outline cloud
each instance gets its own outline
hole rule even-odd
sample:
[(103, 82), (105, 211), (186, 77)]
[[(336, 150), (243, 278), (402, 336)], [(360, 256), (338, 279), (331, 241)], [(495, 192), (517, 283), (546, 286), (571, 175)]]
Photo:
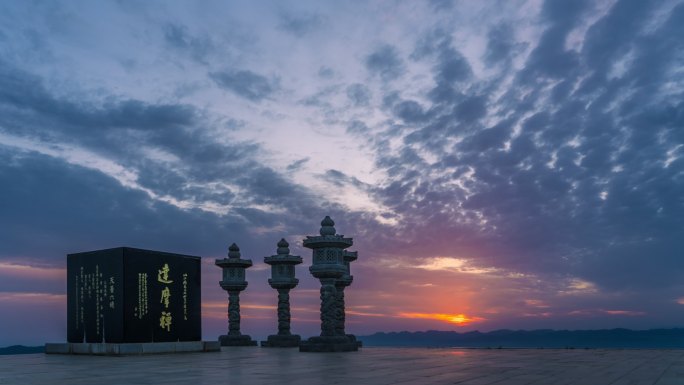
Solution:
[(401, 75), (404, 71), (404, 66), (397, 50), (393, 45), (385, 44), (378, 47), (365, 58), (365, 65), (370, 73), (380, 76), (383, 80), (387, 81), (395, 79)]
[(347, 96), (352, 103), (353, 106), (357, 107), (368, 106), (370, 102), (371, 98), (371, 93), (367, 86), (357, 83), (347, 86), (346, 90)]
[[(446, 29), (434, 29), (419, 38), (411, 59), (430, 64), (434, 87), (420, 92), (386, 92), (386, 113), (406, 124), (385, 123), (375, 131), (376, 166), (388, 174), (384, 184), (374, 189), (375, 197), (403, 218), (405, 233), (431, 243), (431, 249), (445, 253), (452, 244), (473, 252), (474, 261), (489, 261), (482, 265), (546, 275), (571, 270), (583, 281), (592, 282), (596, 294), (604, 290), (631, 290), (637, 287), (673, 285), (684, 273), (674, 262), (675, 250), (682, 246), (672, 233), (680, 224), (681, 207), (670, 192), (681, 190), (683, 181), (670, 168), (682, 138), (674, 136), (673, 128), (681, 119), (679, 98), (662, 99), (659, 83), (673, 81), (671, 72), (681, 45), (669, 38), (677, 33), (683, 7), (675, 7), (655, 24), (646, 17), (637, 24), (620, 24), (629, 15), (646, 11), (641, 5), (632, 8), (619, 1), (585, 30), (580, 51), (566, 48), (566, 38), (577, 30), (588, 13), (588, 5), (547, 2), (541, 14), (545, 27), (519, 71), (501, 67), (489, 78), (476, 78), (464, 56), (457, 51)], [(511, 60), (527, 43), (518, 41), (515, 33), (504, 34), (511, 24), (490, 28), (490, 45), (483, 58), (490, 63)], [(630, 60), (622, 61), (622, 78), (611, 77), (612, 66), (628, 52)], [(600, 54), (617, 53), (599, 66), (586, 67)], [(395, 251), (407, 253), (411, 253), (412, 245), (400, 244)], [(632, 272), (645, 269), (650, 272), (635, 277)], [(673, 94), (681, 95), (681, 87), (672, 89)], [(638, 26), (651, 22), (649, 30)]]
[(351, 134), (364, 134), (369, 131), (369, 129), (367, 125), (363, 122), (359, 120), (352, 120), (347, 126), (347, 127), (346, 131)]
[(318, 76), (325, 79), (329, 79), (333, 77), (335, 73), (334, 70), (329, 67), (325, 66), (321, 66), (323, 67), (320, 67), (318, 72)]
[[(117, 130), (131, 129), (146, 132), (173, 130), (196, 123), (196, 110), (189, 105), (177, 104), (152, 104), (133, 99), (106, 99), (100, 103), (55, 97), (45, 86), (40, 78), (0, 61), (0, 103), (5, 113), (1, 121), (6, 132), (21, 134), (33, 134), (55, 132), (72, 135), (78, 139), (89, 142), (96, 137), (104, 138), (110, 129)], [(77, 95), (85, 99), (88, 95)], [(50, 129), (45, 129), (48, 124)]]
[(454, 112), (455, 116), (460, 120), (467, 123), (471, 123), (485, 116), (487, 111), (487, 102), (486, 97), (478, 95), (469, 97), (461, 102), (455, 107)]
[[(255, 157), (258, 148), (254, 143), (219, 140), (225, 121), (209, 122), (192, 106), (179, 104), (153, 104), (134, 99), (105, 98), (105, 102), (99, 103), (76, 97), (71, 99), (57, 97), (45, 87), (41, 78), (5, 65), (0, 67), (0, 83), (4, 85), (0, 94), (1, 123), (0, 139), (4, 168), (2, 172), (16, 189), (2, 189), (8, 202), (29, 199), (20, 189), (25, 188), (38, 194), (32, 198), (45, 204), (26, 207), (23, 215), (13, 209), (6, 212), (25, 217), (27, 226), (45, 216), (35, 207), (43, 207), (47, 216), (35, 230), (27, 232), (20, 222), (13, 222), (13, 247), (4, 251), (10, 256), (21, 250), (43, 253), (45, 249), (27, 244), (33, 232), (61, 233), (65, 240), (83, 237), (91, 231), (71, 231), (69, 225), (53, 227), (53, 219), (72, 217), (73, 223), (91, 227), (91, 221), (73, 214), (84, 212), (96, 213), (110, 231), (109, 238), (127, 225), (109, 210), (127, 207), (140, 214), (135, 219), (139, 229), (156, 228), (162, 231), (158, 224), (142, 224), (166, 210), (174, 213), (176, 222), (191, 223), (187, 216), (212, 223), (220, 216), (233, 225), (248, 224), (275, 229), (273, 223), (281, 222), (282, 205), (288, 205), (291, 214), (317, 210), (313, 194), (260, 163)], [(107, 237), (104, 233), (83, 244), (83, 249), (100, 247)], [(87, 182), (91, 186), (108, 186), (108, 194), (100, 190), (92, 191), (85, 200), (80, 193), (92, 190), (81, 185)], [(35, 180), (25, 179), (25, 175), (42, 175), (46, 172), (44, 181), (52, 183), (52, 187), (37, 184)], [(58, 197), (58, 191), (64, 191), (60, 199), (43, 199), (38, 196), (49, 189)], [(45, 244), (68, 252), (58, 240), (46, 240)], [(88, 209), (68, 208), (72, 205), (89, 205)], [(51, 206), (62, 207), (65, 212), (55, 213)], [(128, 234), (125, 238), (140, 244), (140, 240)], [(104, 220), (111, 213), (115, 219)], [(67, 179), (71, 185), (61, 186)], [(145, 211), (151, 216), (145, 220)]]
[(232, 71), (228, 70), (226, 71), (210, 73), (210, 77), (218, 86), (246, 99), (257, 102), (266, 99), (279, 89), (277, 82), (255, 73), (249, 70), (242, 70)]
[(324, 17), (318, 14), (303, 14), (301, 15), (281, 15), (281, 21), (279, 25), (280, 29), (290, 33), (300, 38), (317, 30), (323, 25)]
[(583, 1), (569, 2), (547, 0), (542, 7), (541, 19), (549, 24), (535, 48), (530, 53), (523, 76), (529, 80), (534, 76), (557, 78), (569, 76), (571, 71), (578, 69), (579, 59), (574, 51), (566, 49), (566, 40), (568, 35), (581, 19), (583, 15), (587, 10), (587, 3)]
[(197, 37), (190, 34), (186, 26), (172, 23), (168, 23), (163, 28), (164, 38), (167, 44), (174, 49), (190, 55), (193, 59), (202, 64), (208, 64), (208, 56), (214, 52), (216, 48), (213, 42), (207, 37)]
[(453, 7), (453, 0), (430, 0), (430, 3), (433, 8), (435, 12), (446, 11), (451, 10)]
[(310, 161), (310, 157), (307, 157), (300, 159), (290, 164), (286, 167), (287, 170), (291, 172), (300, 170), (306, 163)]
[(395, 105), (393, 109), (394, 114), (405, 122), (408, 123), (417, 123), (425, 120), (426, 116), (424, 111), (420, 104), (415, 101), (411, 100), (406, 100), (408, 101), (403, 101)]
[(484, 58), (486, 63), (491, 66), (498, 64), (510, 64), (512, 57), (519, 51), (525, 47), (525, 44), (516, 42), (515, 37), (515, 31), (510, 24), (502, 23), (494, 26), (490, 29), (487, 35), (488, 40)]

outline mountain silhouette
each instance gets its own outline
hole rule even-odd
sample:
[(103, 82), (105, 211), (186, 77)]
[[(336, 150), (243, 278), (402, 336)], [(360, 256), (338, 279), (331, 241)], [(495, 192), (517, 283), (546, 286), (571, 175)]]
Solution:
[(0, 348), (0, 355), (24, 354), (44, 353), (44, 346), (31, 346), (15, 345), (4, 347)]
[(684, 348), (684, 328), (673, 328), (671, 329), (633, 330), (625, 329), (591, 330), (553, 330), (547, 329), (526, 331), (522, 330), (497, 330), (484, 333), (477, 331), (462, 333), (450, 331), (400, 332), (379, 332), (368, 336), (358, 337), (367, 346), (443, 347), (512, 348)]

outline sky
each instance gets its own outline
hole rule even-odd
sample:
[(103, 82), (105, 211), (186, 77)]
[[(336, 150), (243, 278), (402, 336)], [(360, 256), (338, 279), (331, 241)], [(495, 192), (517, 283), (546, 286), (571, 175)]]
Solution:
[(362, 336), (376, 331), (636, 328), (683, 327), (684, 307), (684, 1), (600, 1), (528, 0), (486, 1), (128, 1), (14, 1), (0, 4), (0, 345), (58, 342), (66, 339), (66, 253), (125, 246), (202, 256), (203, 337), (210, 340), (227, 331), (227, 294), (219, 288), (220, 272), (213, 260), (224, 257), (233, 241), (255, 265), (247, 271), (248, 289), (241, 295), (242, 331), (260, 339), (276, 331), (276, 292), (267, 285), (269, 271), (262, 258), (274, 254), (282, 237), (305, 262), (296, 269), (301, 284), (291, 292), (293, 331), (307, 337), (320, 332), (318, 282), (308, 273), (312, 253), (300, 245), (306, 235), (317, 235), (322, 217), (332, 216), (338, 233), (354, 238), (353, 285), (347, 289), (347, 331)]

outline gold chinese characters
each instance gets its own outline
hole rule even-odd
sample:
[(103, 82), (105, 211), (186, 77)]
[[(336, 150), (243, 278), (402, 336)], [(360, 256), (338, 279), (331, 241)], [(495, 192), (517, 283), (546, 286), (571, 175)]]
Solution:
[[(160, 322), (160, 327), (170, 333), (172, 322), (172, 315), (169, 309), (171, 294), (169, 286), (164, 286), (161, 292), (161, 296), (160, 303), (163, 304), (165, 311), (161, 311)], [(158, 274), (157, 281), (166, 284), (174, 283), (172, 282), (174, 281), (169, 279), (169, 275), (170, 269), (168, 264), (164, 264), (162, 268), (158, 270)]]

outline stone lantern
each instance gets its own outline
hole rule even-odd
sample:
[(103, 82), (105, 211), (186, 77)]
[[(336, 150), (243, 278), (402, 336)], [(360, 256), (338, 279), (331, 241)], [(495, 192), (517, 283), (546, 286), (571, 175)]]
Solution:
[(321, 301), (321, 332), (320, 336), (310, 338), (300, 344), (300, 351), (309, 352), (354, 351), (359, 349), (356, 341), (352, 341), (345, 335), (338, 334), (340, 317), (345, 317), (338, 312), (343, 311), (338, 305), (338, 297), (336, 285), (337, 281), (346, 275), (352, 278), (348, 274), (348, 267), (344, 261), (345, 249), (352, 246), (353, 242), (352, 238), (346, 238), (342, 235), (336, 234), (333, 220), (327, 215), (321, 222), (320, 236), (308, 236), (303, 241), (303, 246), (312, 249), (313, 253), (312, 265), (309, 269), (312, 275), (321, 281), (320, 297)]
[(252, 266), (252, 261), (247, 259), (241, 259), (240, 249), (234, 242), (229, 248), (228, 258), (218, 259), (214, 263), (223, 269), (222, 281), (220, 281), (220, 286), (229, 293), (229, 305), (228, 309), (229, 323), (229, 330), (227, 335), (221, 335), (219, 339), (221, 346), (256, 346), (256, 341), (253, 341), (250, 336), (241, 334), (240, 329), (240, 313), (239, 294), (249, 285), (245, 279), (245, 269)]
[(271, 279), (268, 280), (269, 285), (278, 291), (278, 306), (277, 310), (278, 318), (278, 334), (269, 336), (267, 340), (261, 342), (261, 347), (298, 347), (301, 339), (300, 336), (291, 334), (290, 329), (290, 312), (289, 291), (298, 285), (299, 280), (295, 276), (295, 265), (302, 263), (302, 258), (299, 256), (290, 255), (289, 244), (284, 238), (278, 242), (277, 255), (263, 258), (265, 263), (271, 265)]

